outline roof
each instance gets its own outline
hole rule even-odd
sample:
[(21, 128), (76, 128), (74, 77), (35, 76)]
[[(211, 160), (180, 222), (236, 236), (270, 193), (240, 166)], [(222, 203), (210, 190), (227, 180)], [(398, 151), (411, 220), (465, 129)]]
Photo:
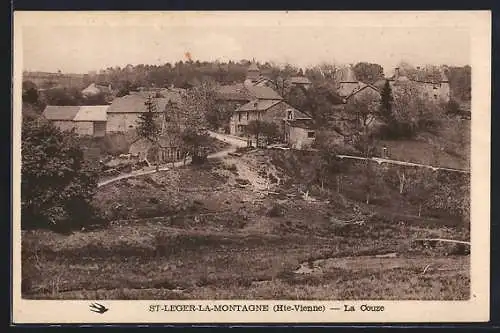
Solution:
[(407, 72), (399, 68), (399, 76), (400, 77), (396, 78), (396, 69), (394, 74), (388, 79), (391, 81), (396, 81), (394, 80), (403, 81), (412, 81), (416, 82), (433, 84), (437, 84), (441, 82), (448, 82), (449, 80), (445, 72), (444, 68), (440, 68), (438, 73), (437, 71), (431, 72), (421, 69), (417, 68), (414, 72), (410, 73), (405, 73)]
[(288, 111), (294, 111), (295, 120), (296, 119), (312, 119), (306, 114), (298, 110), (287, 103), (283, 101), (279, 101), (281, 102), (274, 105), (281, 104), (285, 107), (281, 108), (273, 108), (268, 111), (269, 114), (274, 118), (279, 118), (286, 119), (288, 115)]
[(283, 99), (278, 93), (271, 88), (266, 86), (248, 86), (247, 89), (252, 97), (259, 99), (281, 100)]
[[(142, 113), (147, 112), (147, 108), (145, 104), (147, 100), (147, 95), (140, 93), (133, 93), (125, 96), (114, 99), (106, 112), (111, 113)], [(162, 112), (167, 104), (170, 98), (152, 98), (153, 102), (157, 104), (156, 112)]]
[(292, 77), (289, 79), (292, 84), (311, 84), (311, 82), (307, 77), (301, 76), (294, 76), (296, 77)]
[(371, 89), (379, 93), (379, 90), (374, 86), (369, 84), (361, 83), (360, 88), (357, 89), (351, 92), (349, 95), (345, 97), (345, 99), (349, 99), (349, 98), (365, 89)]
[(345, 97), (350, 95), (355, 91), (361, 89), (365, 84), (361, 82), (355, 81), (357, 82), (341, 82), (344, 83), (348, 83), (348, 85), (340, 85), (339, 89), (337, 89), (337, 94), (341, 97)]
[(95, 83), (92, 83), (84, 89), (82, 91), (83, 94), (97, 94), (101, 92), (106, 93), (110, 93), (111, 91), (109, 87), (104, 85), (100, 85)]
[(312, 119), (311, 117), (303, 112), (298, 110), (294, 108), (293, 107), (295, 119), (307, 120)]
[(308, 120), (300, 120), (288, 121), (289, 126), (299, 128), (310, 130), (314, 130), (315, 129), (314, 124), (311, 119), (306, 119)]
[(80, 106), (47, 106), (43, 112), (44, 113), (42, 113), (45, 118), (49, 120), (60, 120), (72, 121), (75, 117), (80, 109)]
[(78, 112), (74, 118), (73, 120), (76, 121), (107, 121), (107, 109), (110, 107), (107, 105), (99, 106), (101, 105), (97, 106), (81, 106)]
[(249, 101), (253, 99), (274, 100), (282, 100), (283, 98), (275, 91), (271, 88), (266, 86), (260, 86), (250, 85), (246, 86), (243, 84), (239, 83), (237, 84), (220, 86), (217, 93), (219, 99), (230, 100), (244, 100)]
[(280, 100), (253, 100), (239, 107), (236, 111), (264, 111), (277, 104), (280, 103)]
[(217, 92), (217, 96), (219, 99), (230, 100), (243, 100), (250, 101), (251, 97), (249, 92), (245, 87), (243, 84), (238, 83), (238, 84), (220, 86)]

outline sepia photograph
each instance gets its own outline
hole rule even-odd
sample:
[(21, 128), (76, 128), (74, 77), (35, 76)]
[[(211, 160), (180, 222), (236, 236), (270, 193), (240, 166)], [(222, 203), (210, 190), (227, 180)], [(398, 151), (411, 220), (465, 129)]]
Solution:
[[(475, 297), (471, 254), (481, 242), (489, 244), (489, 233), (470, 240), (473, 223), (489, 227), (489, 212), (482, 210), (488, 220), (473, 220), (471, 213), (473, 137), (489, 145), (489, 128), (472, 128), (473, 115), (489, 118), (490, 110), (483, 107), (472, 110), (478, 66), (471, 24), (450, 13), (392, 14), (385, 24), (388, 13), (317, 13), (274, 12), (250, 13), (151, 13), (150, 18), (126, 13), (65, 13), (29, 14), (16, 31), (22, 38), (17, 46), (18, 85), (19, 153), (19, 235), (20, 297), (24, 300), (60, 300), (85, 301), (88, 313), (106, 313), (105, 301), (138, 300), (341, 301), (338, 311), (385, 311), (377, 302), (349, 308), (349, 301), (468, 301)], [(490, 19), (488, 15), (469, 16), (478, 21)]]

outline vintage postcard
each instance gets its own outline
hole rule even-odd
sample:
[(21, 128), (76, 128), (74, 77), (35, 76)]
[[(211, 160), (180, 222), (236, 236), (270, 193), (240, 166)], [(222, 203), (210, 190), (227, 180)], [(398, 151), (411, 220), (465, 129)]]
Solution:
[(491, 13), (487, 11), (364, 12), (14, 12), (13, 206), (12, 319), (14, 323), (263, 323), (484, 322), (489, 320)]

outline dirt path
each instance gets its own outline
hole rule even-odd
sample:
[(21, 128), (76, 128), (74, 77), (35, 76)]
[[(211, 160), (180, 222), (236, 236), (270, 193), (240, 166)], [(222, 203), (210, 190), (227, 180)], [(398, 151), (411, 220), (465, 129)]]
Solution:
[[(98, 183), (98, 187), (104, 186), (117, 181), (130, 178), (146, 175), (153, 174), (157, 172), (163, 171), (167, 171), (173, 168), (179, 167), (189, 163), (191, 159), (187, 158), (186, 162), (182, 161), (176, 162), (173, 164), (168, 164), (168, 166), (160, 167), (157, 171), (156, 169), (150, 170), (140, 171), (134, 171), (130, 173), (121, 175), (115, 177)], [(213, 159), (222, 158), (226, 156), (230, 153), (235, 151), (237, 147), (233, 146), (232, 147), (212, 154), (208, 155), (207, 159)]]
[[(465, 170), (448, 168), (435, 166), (424, 164), (403, 161), (383, 158), (375, 157), (367, 158), (359, 156), (349, 155), (337, 155), (337, 157), (342, 158), (364, 160), (369, 159), (374, 161), (379, 164), (384, 163), (425, 168), (429, 168), (435, 171), (438, 170), (442, 170), (454, 172), (466, 173), (470, 173), (470, 170)], [(246, 147), (246, 141), (245, 139), (234, 136), (212, 132), (209, 132), (211, 136), (219, 140), (230, 144), (239, 147)]]

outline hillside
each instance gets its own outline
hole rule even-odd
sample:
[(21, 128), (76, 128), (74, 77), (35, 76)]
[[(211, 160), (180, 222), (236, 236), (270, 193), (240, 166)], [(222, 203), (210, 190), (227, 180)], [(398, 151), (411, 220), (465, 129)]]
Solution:
[[(354, 169), (345, 176), (343, 192), (313, 190), (307, 199), (300, 192), (301, 178), (288, 171), (291, 151), (255, 151), (222, 160), (215, 160), (202, 167), (189, 166), (118, 182), (101, 187), (93, 203), (108, 215), (111, 224), (99, 229), (64, 235), (42, 230), (23, 231), (23, 296), (32, 299), (293, 299), (385, 299), (456, 300), (469, 298), (469, 263), (466, 248), (435, 245), (424, 248), (413, 240), (421, 237), (469, 240), (468, 225), (459, 223), (452, 217), (431, 216), (427, 211), (420, 218), (409, 204), (394, 205), (377, 197), (368, 205), (358, 198), (359, 172)], [(431, 261), (434, 268), (425, 269)]]

